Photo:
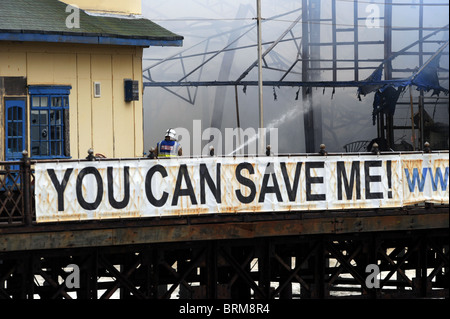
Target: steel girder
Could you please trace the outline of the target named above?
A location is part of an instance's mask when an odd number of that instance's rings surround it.
[[[6,253],[0,254],[0,298],[25,299],[110,299],[165,299],[170,298],[193,299],[271,299],[378,298],[441,298],[449,296],[449,283],[448,228],[432,231],[409,231],[362,233],[339,235],[312,235],[236,240],[224,240],[73,249]],[[377,277],[379,287],[368,286],[367,265],[377,265],[379,273]],[[78,286],[65,284],[75,272],[69,265],[74,265],[79,268]]]

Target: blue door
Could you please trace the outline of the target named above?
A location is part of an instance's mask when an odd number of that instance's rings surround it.
[[[13,161],[22,159],[22,152],[25,148],[25,100],[5,100],[6,118],[5,120],[6,124],[5,130],[6,160],[8,161]]]
[[[22,152],[25,148],[25,100],[6,100],[5,103],[5,157],[6,161],[16,161],[22,159]],[[19,175],[19,165],[10,165],[11,175],[7,177],[6,185],[18,186],[20,182]]]

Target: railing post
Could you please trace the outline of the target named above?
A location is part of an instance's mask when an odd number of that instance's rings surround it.
[[[32,206],[31,191],[31,167],[30,160],[28,156],[28,153],[25,149],[22,153],[23,157],[22,158],[21,170],[23,202],[24,204],[24,219],[25,225],[30,226],[32,223],[32,209],[31,204]]]
[[[327,156],[328,154],[328,152],[326,150],[326,145],[324,144],[320,144],[320,149],[319,154],[323,156]]]
[[[379,145],[376,143],[375,142],[372,146],[371,152],[374,154],[379,155],[380,155]]]

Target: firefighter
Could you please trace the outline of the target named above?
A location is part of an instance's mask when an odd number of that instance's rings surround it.
[[[182,156],[182,149],[181,145],[177,142],[176,137],[176,131],[171,128],[166,131],[164,140],[158,143],[156,149],[157,154],[158,158],[171,157]]]

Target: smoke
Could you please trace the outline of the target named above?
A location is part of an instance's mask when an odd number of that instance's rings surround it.
[[[291,105],[291,108],[286,111],[286,112],[279,114],[279,117],[271,120],[264,128],[263,134],[265,139],[267,139],[267,133],[272,132],[278,132],[278,128],[291,124],[294,120],[298,121],[300,115],[307,111],[310,107],[310,104],[309,100],[305,100],[303,109],[296,105]],[[228,155],[239,154],[239,152],[249,145],[253,143],[258,143],[260,136],[255,134],[254,136],[228,154]],[[278,134],[276,134],[274,139],[274,135],[271,136],[270,143],[265,143],[271,146],[271,152],[280,153],[278,151],[280,147],[279,143]],[[283,151],[286,147],[282,147]]]
[[[143,0],[143,15],[173,32],[184,36],[184,43],[182,48],[152,47],[144,51],[144,69],[149,68],[153,81],[178,81],[183,78],[188,81],[235,81],[256,59],[255,1],[212,0],[208,1],[194,0],[179,1],[169,0]],[[376,128],[371,124],[373,95],[369,94],[359,102],[355,88],[311,88],[310,105],[306,105],[298,95],[298,87],[282,87],[263,87],[264,125],[266,129],[278,128],[278,153],[305,153],[305,135],[310,134],[304,127],[304,115],[307,108],[313,108],[316,136],[322,136],[315,144],[325,143],[329,152],[343,152],[343,145],[356,140],[371,140],[377,136]],[[224,135],[226,129],[235,129],[239,126],[244,130],[250,128],[259,129],[257,86],[237,86],[237,95],[233,86],[146,88],[144,92],[144,144],[147,150],[161,140],[166,129],[170,127],[180,127],[193,131],[193,122],[198,119],[207,127],[218,128]],[[356,66],[358,81],[367,78],[384,58],[383,42],[384,38],[383,19],[380,27],[368,28],[364,19],[374,12],[366,12],[365,5],[373,4],[362,0],[359,5],[358,48],[353,45],[355,41],[353,32],[338,32],[336,41],[349,43],[336,48],[336,64],[332,63],[334,47],[327,45],[317,46],[315,53],[320,61],[311,62],[311,66],[320,70],[310,70],[310,80],[325,81],[354,81]],[[298,23],[264,59],[263,77],[265,81],[302,81],[302,54],[301,50],[302,24]],[[270,47],[301,13],[301,2],[293,0],[268,0],[262,2],[262,14],[265,19],[262,27],[263,51]],[[393,51],[398,51],[418,39],[419,32],[410,28],[418,26],[419,7],[402,5],[393,7],[393,26],[405,29],[393,32]],[[330,43],[333,28],[331,7],[328,0],[316,0],[320,5],[320,18],[324,20],[313,30],[319,38],[310,42]],[[448,24],[448,11],[438,6],[424,7],[424,26],[428,28],[438,28]],[[353,25],[354,1],[336,1],[337,15],[335,28],[350,29]],[[413,69],[421,64],[417,55],[407,54],[393,60],[393,69]],[[242,80],[257,81],[257,68],[253,68]],[[429,42],[423,45],[423,51],[433,52],[440,45]],[[397,112],[402,115],[400,125],[404,125],[409,115],[399,106]],[[438,34],[429,40],[448,40],[448,31]],[[448,87],[448,71],[441,74],[441,85]],[[394,73],[392,77],[402,77],[412,74],[406,71]],[[441,117],[442,111],[439,106],[429,112]],[[441,65],[448,70],[448,59],[441,59]],[[377,0],[380,14],[384,14],[384,6]],[[407,53],[419,51],[417,45]],[[400,131],[399,136],[408,135]],[[356,65],[354,59],[360,59]]]

